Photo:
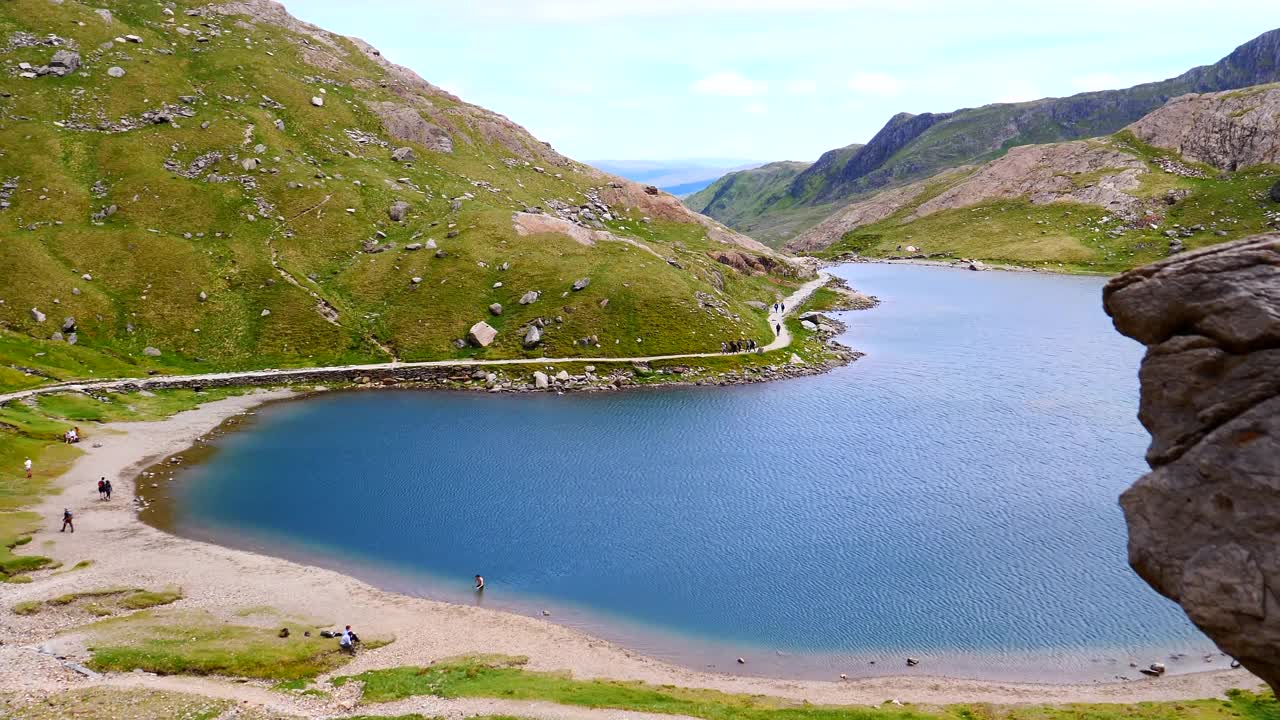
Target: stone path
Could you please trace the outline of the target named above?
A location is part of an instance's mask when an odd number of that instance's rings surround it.
[[[226,384],[228,380],[243,379],[246,384],[259,384],[327,374],[338,376],[352,372],[422,368],[455,367],[461,368],[516,365],[542,365],[574,362],[623,363],[718,357],[726,353],[713,352],[627,357],[522,358],[487,360],[464,359],[415,362],[399,362],[353,365],[183,375],[155,376],[102,380],[65,382],[0,394],[0,405],[25,398],[54,392],[75,391],[141,389],[171,385],[176,382]],[[784,300],[786,312],[769,314],[770,327],[775,333],[775,339],[761,351],[768,352],[788,347],[793,339],[783,319],[800,306],[819,288],[831,281],[831,275],[819,271],[819,276],[803,285]]]

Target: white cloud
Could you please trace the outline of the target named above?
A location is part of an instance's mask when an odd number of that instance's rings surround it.
[[[816,80],[810,79],[792,79],[785,83],[783,89],[786,94],[791,95],[810,95],[816,93],[818,89],[818,84]]]
[[[768,112],[768,105],[759,101],[753,101],[744,106],[744,111],[750,114],[760,115]]]
[[[849,89],[861,94],[878,95],[893,95],[898,93],[901,88],[901,83],[895,78],[887,74],[862,72],[854,75],[846,84]]]
[[[503,2],[486,3],[490,12],[507,15],[516,10],[521,17],[554,22],[587,22],[610,19],[642,17],[678,17],[722,13],[792,13],[800,11],[836,12],[872,8],[882,9],[888,7],[900,10],[916,6],[916,0],[898,0],[892,3],[882,0],[602,0],[520,0],[514,8]]]
[[[561,78],[554,81],[551,86],[553,91],[558,95],[573,96],[591,94],[594,90],[594,86],[588,81],[571,78]]]
[[[730,71],[723,71],[710,74],[694,82],[690,88],[693,93],[704,95],[735,97],[747,97],[765,94],[767,90],[767,83],[760,81],[754,81],[736,72]]]
[[[1081,92],[1127,88],[1143,82],[1150,82],[1151,78],[1142,77],[1135,75],[1119,75],[1107,72],[1097,72],[1071,78],[1070,83],[1072,87]]]
[[[1045,97],[1044,93],[1032,84],[1024,81],[1013,81],[996,90],[996,98],[991,102],[1000,103],[1014,103],[1030,101]]]

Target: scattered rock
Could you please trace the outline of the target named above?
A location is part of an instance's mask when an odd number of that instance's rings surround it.
[[[69,316],[65,318],[61,328],[64,333],[76,331],[77,327],[76,319],[72,316]]]
[[[525,333],[522,343],[525,348],[533,348],[542,342],[542,334],[539,328],[535,325],[529,325]]]
[[[649,185],[644,187],[644,192],[649,195],[655,195],[655,196],[659,194],[659,189],[655,186]]]
[[[126,72],[124,69],[118,66],[112,66],[107,69],[107,75],[113,78],[120,78],[125,76]]]
[[[580,291],[584,289],[590,285],[590,278],[582,278],[575,281],[572,286],[572,291]]]
[[[482,321],[476,323],[470,328],[467,338],[470,343],[477,347],[487,347],[495,340],[497,333],[496,329]]]
[[[1277,180],[1270,188],[1268,194],[1269,199],[1273,202],[1280,203],[1280,180]]]
[[[489,310],[492,315],[497,316],[502,315],[503,310],[503,306],[499,303],[494,303],[489,306]]]
[[[313,96],[311,99],[311,104],[316,107],[322,107],[324,104],[324,99],[319,96]]]
[[[912,657],[908,657],[906,660],[906,665],[909,667],[914,667],[918,665],[920,661],[916,658]]]
[[[416,158],[415,154],[412,148],[406,146],[404,147],[400,147],[393,150],[391,156],[394,161],[399,162],[413,162]]]
[[[61,76],[75,72],[80,67],[81,59],[79,53],[68,50],[59,50],[54,53],[47,66],[50,72],[56,75]]]
[[[33,307],[30,311],[31,316],[34,321],[38,323],[43,323],[46,319],[46,315],[37,309]]]
[[[161,351],[157,348],[149,346],[144,348],[143,354],[150,357],[157,357],[161,355]]]
[[[788,362],[792,365],[803,365],[804,363],[803,359],[798,356],[798,354],[792,353]]]
[[[203,302],[207,301],[208,297],[207,293],[204,291],[200,291],[197,297],[198,297],[199,302]]]
[[[538,389],[545,389],[549,387],[549,378],[543,371],[535,371],[533,375],[535,387]]]
[[[410,208],[409,202],[401,201],[397,201],[389,207],[388,212],[390,219],[396,222],[402,221],[407,214]]]
[[[524,305],[528,305],[537,301],[540,295],[540,293],[536,291],[529,291],[522,295],[519,301],[519,304]]]
[[[271,311],[265,308],[261,311],[260,316],[262,317],[266,317],[271,315]]]
[[[736,662],[739,664],[746,664],[746,660],[742,657],[738,657]]]

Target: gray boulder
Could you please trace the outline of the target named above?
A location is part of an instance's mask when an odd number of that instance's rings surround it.
[[[494,303],[489,306],[489,310],[492,315],[497,316],[502,315],[503,310],[503,306],[499,303]]]
[[[496,329],[482,321],[473,325],[470,329],[467,336],[468,342],[477,347],[487,347],[493,342],[496,337],[497,333]]]
[[[107,69],[107,75],[113,78],[120,78],[125,76],[126,72],[124,69],[118,66],[112,66]]]
[[[746,301],[745,304],[750,307],[754,309],[763,311],[768,307],[766,303],[759,301]]]
[[[575,291],[580,291],[584,289],[590,285],[590,278],[582,278],[577,280],[573,283],[572,288]]]
[[[49,70],[53,73],[60,76],[74,72],[80,67],[81,61],[80,55],[76,52],[68,50],[58,50],[53,55],[48,64]]]
[[[72,316],[65,317],[61,328],[64,333],[72,332],[76,331],[77,327],[76,319]]]
[[[522,343],[525,348],[533,348],[542,342],[542,334],[539,328],[535,325],[529,325],[523,338]]]
[[[545,389],[549,387],[549,379],[546,373],[539,371],[535,371],[533,375],[534,379],[535,387],[539,389]]]
[[[529,291],[522,295],[519,301],[520,305],[528,305],[537,301],[540,295],[540,293],[536,291]]]
[[[157,348],[149,346],[143,349],[143,354],[150,357],[157,357],[161,355],[161,351]]]
[[[1190,619],[1224,651],[1280,691],[1280,607],[1280,553],[1276,550],[1280,527],[1280,329],[1280,234],[1268,234],[1180,254],[1115,278],[1103,290],[1104,305],[1119,332],[1148,345],[1139,374],[1142,389],[1138,416],[1153,438],[1146,457],[1151,469],[1119,498],[1129,527],[1129,563],[1158,592],[1181,604]]]
[[[388,214],[391,220],[398,222],[402,221],[407,214],[410,208],[409,202],[401,201],[397,201],[392,204],[388,210]]]
[[[31,316],[34,321],[38,323],[43,323],[46,319],[46,315],[37,309],[33,307],[30,311]]]
[[[391,156],[394,161],[399,162],[410,162],[415,161],[416,157],[412,148],[406,146],[404,147],[400,147],[393,150]]]

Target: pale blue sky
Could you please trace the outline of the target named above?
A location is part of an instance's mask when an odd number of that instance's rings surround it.
[[[869,139],[894,112],[946,111],[962,107],[1126,86],[1176,75],[1191,67],[1214,62],[1240,44],[1280,24],[1280,6],[1264,0],[1077,0],[1070,2],[897,0],[430,0],[284,0],[291,13],[333,31],[365,38],[393,59],[466,100],[502,113],[579,160],[723,158],[758,160],[812,160],[824,150]]]

